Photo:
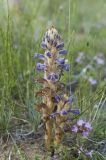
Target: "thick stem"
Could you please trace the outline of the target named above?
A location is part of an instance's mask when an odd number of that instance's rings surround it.
[[[50,150],[52,146],[52,140],[53,142],[52,136],[53,138],[52,133],[53,124],[52,120],[48,119],[46,123],[45,124],[45,131],[46,129],[45,134],[45,144],[47,149]]]
[[[48,108],[46,109],[47,110],[43,109],[43,118],[45,125],[45,143],[47,150],[50,150],[52,146],[53,137],[52,133],[53,125],[53,121],[50,117],[49,115],[52,113],[53,109],[53,103],[51,99],[51,94],[52,94],[50,90],[50,93],[47,93],[50,95],[44,98],[44,102],[46,103]]]
[[[56,122],[55,133],[55,144],[58,145],[61,143],[63,136],[63,131],[62,128],[63,130],[65,126],[65,122],[67,118],[67,115],[63,115],[59,114],[56,118]],[[64,101],[60,101],[58,105],[57,112],[59,112],[60,113],[63,107],[64,103]],[[68,108],[70,106],[66,105],[65,108]],[[67,98],[66,94],[65,96],[64,94],[64,98]]]
[[[61,119],[60,115],[56,117],[56,121],[55,134],[55,144],[56,146],[60,144],[62,140],[63,134],[61,127],[60,123],[61,125]]]

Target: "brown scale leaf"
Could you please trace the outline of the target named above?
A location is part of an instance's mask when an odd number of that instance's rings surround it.
[[[36,93],[36,96],[48,96],[52,93],[53,94],[55,92],[48,87],[46,87]]]
[[[48,83],[46,79],[42,78],[35,78],[35,82],[43,83],[47,82],[45,83]]]
[[[35,107],[38,112],[40,112],[42,108],[47,109],[49,107],[44,103],[39,103],[41,104],[36,104],[36,106]]]
[[[50,93],[50,88],[48,87],[46,87],[42,89],[36,93],[36,96],[47,96],[48,94],[49,91]]]
[[[66,89],[66,85],[65,84],[60,82],[56,82],[57,90],[58,91],[62,91],[62,92]]]

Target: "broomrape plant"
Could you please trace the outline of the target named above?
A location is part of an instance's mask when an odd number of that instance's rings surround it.
[[[45,144],[48,150],[54,143],[54,145],[58,145],[61,143],[63,135],[67,131],[73,132],[77,134],[79,133],[83,135],[81,136],[87,137],[92,129],[90,123],[82,120],[78,120],[77,123],[69,125],[69,122],[72,121],[69,117],[69,113],[75,114],[76,115],[80,114],[79,110],[77,109],[72,109],[72,106],[73,98],[69,91],[66,88],[66,84],[62,83],[61,81],[61,77],[63,74],[63,72],[67,72],[70,70],[70,66],[71,65],[67,64],[67,60],[63,57],[67,54],[67,50],[64,47],[64,42],[62,42],[61,38],[57,30],[52,26],[51,28],[47,30],[43,37],[42,41],[41,46],[44,50],[44,54],[41,54],[35,53],[34,57],[37,58],[43,62],[41,63],[37,63],[36,66],[37,71],[43,71],[44,73],[44,77],[42,78],[37,78],[36,81],[40,83],[43,83],[43,88],[39,91],[38,91],[36,95],[42,97],[42,103],[38,104],[36,104],[36,109],[42,113],[42,118],[45,125]]]

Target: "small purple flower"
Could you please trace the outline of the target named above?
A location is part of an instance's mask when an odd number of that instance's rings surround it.
[[[82,134],[83,137],[86,138],[89,136],[89,131],[83,131]]]
[[[62,66],[65,71],[69,71],[70,67],[70,65],[69,64],[66,64],[62,65]]]
[[[34,58],[38,58],[39,59],[44,60],[44,55],[43,54],[35,53],[34,56]]]
[[[92,130],[92,127],[90,123],[88,122],[87,121],[84,125],[85,128],[90,131]]]
[[[59,44],[58,44],[56,48],[59,49],[65,48],[64,47],[64,42],[63,42]]]
[[[59,53],[60,55],[64,55],[67,54],[67,50],[60,50]]]
[[[94,151],[92,150],[88,152],[86,152],[86,156],[92,158],[92,155]]]
[[[60,112],[61,115],[67,115],[68,113],[68,112],[64,107]]]
[[[81,119],[77,121],[77,125],[80,126],[84,125],[85,124],[84,120]]]
[[[105,64],[104,59],[100,58],[97,58],[96,62],[97,60],[97,64],[102,65],[104,65]]]
[[[55,82],[56,81],[58,80],[58,75],[54,73],[52,73],[48,75],[47,79]]]
[[[74,114],[79,115],[80,113],[79,109],[70,109],[69,112],[72,112]]]
[[[46,52],[46,56],[50,58],[51,58],[52,55],[51,52],[47,51],[49,52]]]
[[[54,120],[59,113],[55,112],[51,114],[50,113],[50,118],[54,118]]]
[[[71,131],[77,133],[78,131],[78,127],[75,125],[73,125],[71,129]]]
[[[105,64],[105,60],[104,60],[103,56],[98,56],[100,55],[96,56],[93,58],[96,62],[98,65],[104,65]]]
[[[75,60],[76,62],[81,64],[83,59],[84,59],[84,53],[83,52],[79,52],[78,55],[78,56]]]
[[[60,64],[64,64],[65,63],[65,59],[63,58],[58,58],[57,57],[56,62]]]
[[[85,121],[81,119],[77,121],[77,125],[79,129],[80,133],[82,133],[82,136],[86,138],[87,137],[88,137],[90,132],[92,129],[92,128],[90,123]]]
[[[82,62],[81,61],[81,57],[78,57],[74,60],[78,63]]]
[[[47,45],[43,42],[42,41],[41,46],[43,49],[47,49]]]
[[[59,67],[64,70],[67,71],[69,71],[70,67],[70,64],[60,64]]]
[[[67,101],[67,103],[72,104],[73,100],[73,96],[70,96]]]
[[[97,84],[97,80],[92,78],[91,76],[88,80],[89,81],[91,85],[96,85]]]
[[[44,64],[38,63],[37,62],[36,69],[39,71],[44,71],[46,67]]]
[[[54,98],[56,103],[58,103],[61,99],[62,98],[58,95],[55,95]]]

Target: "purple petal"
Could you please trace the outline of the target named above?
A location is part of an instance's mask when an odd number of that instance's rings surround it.
[[[81,57],[77,57],[75,60],[77,63],[81,62]]]
[[[70,96],[67,101],[69,104],[72,104],[73,100],[73,96]]]
[[[85,124],[84,120],[81,119],[77,121],[77,125],[80,126],[84,125]]]
[[[44,60],[44,55],[43,54],[35,53],[34,56],[34,58],[38,58],[39,59]]]
[[[91,85],[96,85],[97,84],[97,80],[92,78],[91,76],[88,80],[89,81]]]
[[[58,75],[54,73],[52,73],[48,75],[47,79],[53,81],[57,81],[58,79]]]
[[[43,49],[47,49],[47,45],[43,42],[42,41],[41,46]]]
[[[69,64],[65,64],[64,63],[63,68],[65,71],[69,71],[70,67],[70,65]]]
[[[90,131],[92,130],[91,124],[88,122],[87,121],[84,125],[84,129],[85,128]]]
[[[80,112],[79,109],[70,109],[69,112],[73,112],[72,113],[77,115],[81,113]]]
[[[67,115],[68,113],[68,112],[64,107],[60,112],[61,115]]]
[[[50,58],[52,56],[51,52],[47,51],[49,52],[46,52],[46,56]]]
[[[63,58],[58,58],[57,57],[56,62],[60,64],[64,64],[65,63],[65,59]]]
[[[83,131],[82,134],[82,136],[86,138],[87,137],[89,136],[89,131]]]
[[[54,95],[55,102],[58,103],[61,99],[62,98],[58,95],[56,95],[55,97]]]
[[[36,69],[39,71],[44,71],[46,67],[44,64],[38,63],[37,62]]]
[[[84,53],[83,52],[79,52],[78,55],[78,57],[74,60],[78,63],[82,63],[82,61],[84,57]]]
[[[99,56],[95,56],[93,59],[95,60],[98,65],[104,65],[105,63],[105,61],[103,57]]]
[[[77,133],[78,131],[78,127],[75,125],[73,125],[71,129],[73,133],[74,132]]]
[[[64,42],[60,43],[59,46],[58,44],[56,48],[59,49],[65,48],[64,47]]]
[[[64,55],[67,54],[67,50],[60,50],[59,53],[60,55]]]

